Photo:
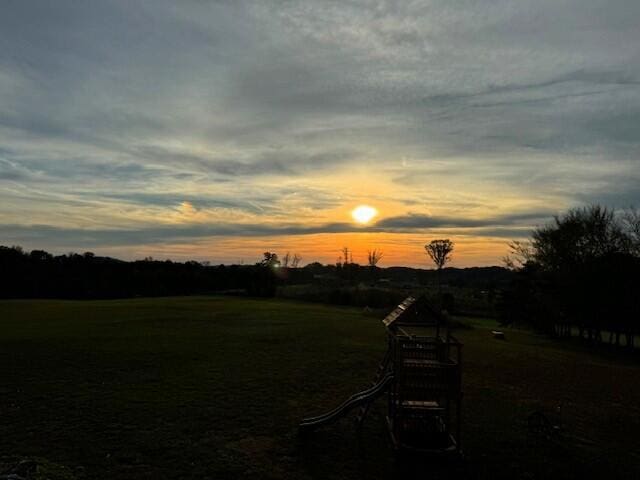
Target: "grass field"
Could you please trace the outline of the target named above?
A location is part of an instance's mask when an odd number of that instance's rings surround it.
[[[564,344],[524,331],[506,331],[507,341],[493,340],[490,321],[471,321],[473,328],[456,332],[464,343],[464,462],[454,465],[394,457],[388,444],[383,400],[378,402],[359,437],[349,417],[300,441],[295,432],[300,417],[325,411],[355,391],[367,386],[385,350],[385,335],[379,316],[357,310],[283,301],[216,297],[184,297],[111,301],[0,301],[0,457],[37,456],[68,468],[67,472],[80,478],[310,478],[327,479],[368,478],[589,478],[595,475],[610,478],[640,478],[640,361],[614,352],[591,352],[575,344]],[[561,403],[563,429],[557,440],[533,439],[528,435],[526,417],[536,409],[552,411]]]

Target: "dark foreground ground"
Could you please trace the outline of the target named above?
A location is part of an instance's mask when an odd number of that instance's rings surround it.
[[[1,301],[0,308],[0,474],[21,459],[39,456],[39,471],[31,467],[31,478],[156,478],[316,478],[320,479],[385,478],[640,478],[640,361],[617,352],[590,352],[581,346],[557,342],[523,331],[507,331],[507,341],[494,340],[490,333],[492,322],[474,322],[473,329],[457,331],[464,346],[464,462],[453,465],[393,456],[388,443],[382,398],[378,402],[359,437],[350,417],[317,432],[303,442],[296,436],[296,424],[304,415],[321,413],[368,384],[385,349],[385,335],[378,316],[358,310],[279,301],[213,297],[189,297],[116,301]],[[551,413],[560,404],[563,428],[557,439],[534,438],[528,433],[526,417],[538,408]]]

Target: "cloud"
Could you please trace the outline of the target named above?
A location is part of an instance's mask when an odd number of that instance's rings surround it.
[[[27,170],[16,164],[12,162],[8,161],[0,157],[0,181],[4,180],[9,181],[26,181],[30,179],[32,175]],[[0,150],[0,156],[2,153]]]
[[[524,224],[525,226],[548,221],[555,213],[548,211],[543,211],[539,212],[532,212],[503,215],[498,217],[486,218],[467,218],[445,217],[417,214],[412,214],[386,218],[377,223],[376,227],[383,229],[401,229],[405,231],[415,229],[442,228],[467,228],[490,227],[500,227],[518,225]]]
[[[336,166],[353,156],[355,152],[345,151],[334,151],[330,150],[314,153],[301,149],[274,148],[244,154],[247,158],[241,160],[224,157],[209,156],[170,150],[165,148],[149,146],[135,148],[134,153],[155,163],[191,168],[196,171],[204,173],[213,173],[230,177],[242,176],[246,177],[268,175],[301,175],[313,170],[323,169]]]
[[[0,225],[0,236],[10,241],[42,242],[48,239],[55,244],[66,244],[74,242],[85,247],[163,243],[174,241],[186,241],[214,237],[261,237],[295,235],[308,235],[334,233],[411,233],[419,231],[440,231],[448,228],[448,235],[467,235],[510,238],[529,236],[533,225],[545,223],[553,217],[550,212],[529,212],[483,219],[436,217],[421,215],[411,215],[387,218],[367,226],[359,226],[346,222],[329,223],[307,226],[294,223],[282,224],[237,223],[221,222],[215,224],[191,223],[123,229],[63,228],[50,225]],[[175,207],[179,213],[187,218],[197,215],[197,209],[189,201],[183,201]]]
[[[150,205],[164,207],[170,207],[181,204],[188,204],[192,206],[196,205],[200,208],[221,208],[258,210],[248,202],[240,200],[226,200],[197,195],[181,193],[156,193],[134,192],[111,193],[106,192],[93,195],[98,198],[102,198],[110,200],[115,200],[142,205]]]

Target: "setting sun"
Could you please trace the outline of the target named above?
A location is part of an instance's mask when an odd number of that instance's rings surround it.
[[[370,206],[366,205],[360,205],[354,209],[351,213],[352,217],[357,223],[364,224],[368,223],[372,219],[377,215],[378,211],[374,208]]]

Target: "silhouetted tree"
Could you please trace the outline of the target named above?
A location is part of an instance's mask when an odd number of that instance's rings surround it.
[[[435,264],[437,268],[438,276],[438,288],[439,294],[441,297],[442,289],[442,274],[441,272],[443,268],[451,259],[451,255],[454,248],[454,243],[448,239],[437,239],[432,241],[424,247],[428,255]]]
[[[511,270],[518,270],[522,268],[533,259],[533,249],[530,241],[523,241],[515,240],[508,243],[509,250],[509,254],[503,258],[503,262],[506,267]]]
[[[429,244],[425,245],[425,249],[428,255],[440,271],[451,259],[451,254],[454,248],[454,244],[448,239],[438,239],[430,242]]]
[[[342,251],[343,264],[346,265],[352,263],[353,263],[353,255],[349,248],[345,246],[345,247],[342,248],[341,253]]]
[[[338,276],[350,283],[354,280],[354,272],[358,267],[353,260],[353,252],[346,246],[341,249],[342,256],[340,256],[336,265]]]
[[[373,268],[375,268],[379,262],[383,257],[384,256],[382,251],[375,249],[371,250],[369,250],[367,256],[368,265]]]
[[[367,251],[367,261],[371,274],[371,280],[376,282],[378,274],[378,270],[377,265],[384,256],[381,250],[375,249]]]
[[[624,212],[622,216],[622,224],[625,231],[629,237],[630,244],[630,248],[633,254],[640,257],[640,211],[632,206]]]
[[[276,253],[268,252],[264,252],[263,255],[263,259],[259,264],[263,266],[272,267],[278,267],[280,266],[280,262]]]
[[[45,251],[41,250],[32,250],[29,255],[30,259],[36,262],[42,262],[49,261],[53,259],[53,255]]]
[[[510,244],[511,255],[506,258],[506,264],[518,272],[515,283],[503,296],[503,316],[511,321],[522,319],[542,330],[564,336],[570,335],[573,327],[578,327],[579,335],[597,342],[603,341],[602,330],[609,331],[609,341],[618,343],[621,332],[627,335],[627,344],[631,346],[638,329],[638,314],[640,310],[640,288],[636,280],[640,273],[640,252],[637,247],[638,215],[633,209],[621,216],[599,204],[570,210],[565,215],[555,216],[550,224],[535,229],[530,242],[514,242]]]
[[[551,271],[571,268],[596,258],[615,253],[630,253],[631,242],[629,236],[623,229],[613,211],[599,205],[594,205],[588,207],[572,209],[563,216],[556,216],[551,224],[535,229],[532,236],[531,249],[531,260],[535,261],[542,269]]]

